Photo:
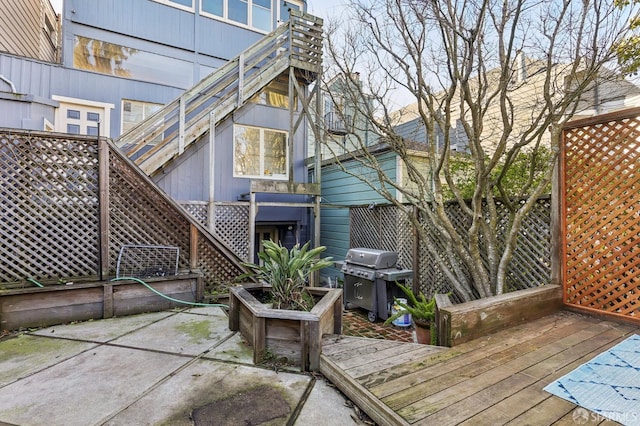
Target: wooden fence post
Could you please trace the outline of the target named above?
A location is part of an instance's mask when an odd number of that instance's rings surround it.
[[[99,255],[98,262],[98,267],[100,280],[105,280],[109,275],[109,239],[110,241],[109,228],[109,147],[106,137],[98,139],[98,183],[99,191],[98,198],[99,212],[98,225],[99,229],[98,248]]]

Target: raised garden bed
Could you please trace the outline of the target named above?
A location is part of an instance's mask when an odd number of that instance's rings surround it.
[[[146,312],[161,311],[184,305],[162,298],[136,281],[111,281],[76,283],[69,285],[53,285],[41,287],[0,290],[0,329],[11,330],[22,328],[55,325],[69,322],[129,315]],[[200,274],[182,274],[177,276],[145,278],[144,280],[156,290],[173,298],[190,302],[201,301],[203,297],[203,282]]]
[[[233,331],[240,331],[241,335],[252,345],[254,352],[254,363],[258,364],[269,357],[286,360],[288,364],[300,366],[302,371],[310,370],[315,371],[319,369],[322,335],[327,334],[341,334],[343,301],[341,289],[332,289],[307,286],[306,290],[313,296],[319,299],[310,312],[274,309],[260,302],[256,296],[269,291],[269,286],[257,284],[231,288],[229,303],[229,328]]]
[[[525,322],[534,320],[558,311],[563,306],[562,297],[562,287],[558,285],[545,285],[539,287],[512,292],[456,305],[452,305],[446,295],[436,295],[437,312],[436,317],[439,345],[451,347]]]

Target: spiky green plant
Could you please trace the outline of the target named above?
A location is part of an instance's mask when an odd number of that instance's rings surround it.
[[[262,264],[244,263],[244,265],[252,269],[252,272],[239,276],[238,279],[254,277],[271,285],[271,292],[275,309],[288,309],[309,311],[313,306],[313,299],[304,290],[311,272],[333,265],[330,257],[322,258],[318,257],[327,247],[321,246],[309,250],[309,241],[301,247],[298,243],[289,251],[286,247],[266,239],[263,243],[264,250],[257,254]]]
[[[394,303],[401,307],[402,309],[395,313],[386,320],[384,324],[388,324],[392,322],[406,314],[411,314],[413,320],[427,324],[431,324],[435,317],[435,298],[427,300],[424,294],[420,293],[417,298],[412,289],[400,283],[395,282],[407,297],[408,302],[406,303],[400,301],[394,297]]]

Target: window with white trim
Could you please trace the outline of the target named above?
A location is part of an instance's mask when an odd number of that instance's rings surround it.
[[[128,131],[163,107],[163,104],[132,100],[122,99],[122,118],[121,135]]]
[[[201,0],[201,11],[202,15],[225,20],[265,32],[270,32],[272,29],[273,16],[272,5],[272,0]]]
[[[110,113],[114,106],[112,104],[59,96],[53,96],[52,99],[59,102],[59,106],[56,110],[54,127],[56,132],[96,136],[100,135],[110,137]]]
[[[284,180],[288,178],[288,133],[284,131],[240,125],[234,125],[234,177],[257,178]]]

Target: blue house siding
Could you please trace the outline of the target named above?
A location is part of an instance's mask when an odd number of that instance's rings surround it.
[[[163,104],[171,101],[182,93],[182,89],[134,80],[130,80],[91,72],[67,68],[57,65],[0,53],[0,74],[14,83],[17,93],[29,96],[33,96],[51,101],[53,95],[55,95],[114,104],[114,108],[111,112],[110,137],[117,137],[121,132],[121,99],[130,99]],[[25,119],[7,103],[0,102],[0,127],[14,127],[15,119]],[[43,113],[41,109],[32,111],[29,118],[35,127],[20,127],[25,129],[38,130],[43,130],[43,117],[53,123],[53,106],[50,111]]]
[[[289,120],[289,110],[261,105],[247,104],[226,120],[216,126],[215,144],[214,187],[216,201],[237,201],[240,195],[249,193],[251,178],[233,178],[234,153],[233,148],[234,124],[269,128],[288,132]],[[209,197],[208,187],[209,177],[206,166],[209,161],[208,136],[202,140],[166,168],[163,173],[154,177],[155,182],[173,197],[182,201],[193,200],[207,201]],[[304,165],[305,151],[305,132],[298,132],[290,143],[294,143],[294,152],[293,165],[295,182],[303,182],[307,181],[306,169]],[[309,201],[299,196],[290,196],[280,195],[277,201],[302,202]],[[259,202],[262,196],[258,195]]]
[[[327,247],[327,255],[332,257],[336,260],[343,260],[350,246],[349,207],[374,203],[387,203],[385,199],[360,179],[344,172],[335,164],[330,164],[322,167],[321,245]],[[395,180],[397,176],[396,155],[390,152],[383,152],[376,156],[380,167],[390,179]],[[349,171],[368,178],[372,182],[377,182],[376,174],[373,169],[362,165],[353,160],[343,162]],[[322,277],[342,277],[342,273],[337,268],[327,268],[322,271]]]
[[[195,11],[187,11],[149,0],[64,0],[70,3],[65,9],[64,18],[75,24],[85,27],[83,31],[87,31],[88,27],[108,29],[113,32],[144,40],[151,41],[157,46],[162,45],[219,58],[226,60],[235,56],[248,46],[262,37],[263,33],[208,17],[200,15],[200,1],[195,1]],[[79,33],[77,27],[69,26],[63,29],[65,42],[72,43],[74,32],[82,36],[88,33]],[[64,64],[69,64],[72,57],[66,56]],[[219,42],[223,40],[229,40],[234,42]],[[275,12],[273,24],[275,29]]]
[[[263,37],[265,33],[200,15],[201,0],[194,0],[194,11],[187,11],[151,0],[65,0],[62,27],[63,50],[60,64],[46,62],[0,53],[0,74],[15,85],[15,93],[11,93],[11,84],[0,82],[0,127],[13,127],[42,130],[51,123],[58,129],[78,129],[81,125],[63,118],[72,119],[81,107],[100,109],[101,133],[115,139],[122,133],[123,100],[163,105],[176,99],[195,83]],[[207,135],[159,173],[153,176],[154,181],[177,201],[209,201],[210,172],[215,174],[215,202],[248,201],[251,178],[233,178],[233,124],[289,131],[290,114],[288,109],[247,103],[216,126],[214,167],[210,167],[210,157]],[[270,207],[261,206],[256,221],[270,226],[296,224],[302,240],[310,239],[310,208]],[[293,166],[293,182],[309,182],[304,160],[306,156],[306,126],[302,125],[289,143],[294,146],[293,158],[288,159]],[[259,194],[258,201],[283,202],[311,202],[311,196]],[[79,62],[85,69],[74,68],[74,48],[79,37],[83,43]],[[167,79],[171,74],[173,64],[177,64],[180,71],[177,80]],[[99,48],[119,52],[116,60],[109,54],[97,53]],[[95,133],[98,125],[83,124],[83,131]],[[281,3],[274,0],[270,3],[274,9]],[[272,14],[274,28],[278,14]],[[135,50],[118,50],[118,46]],[[136,54],[137,61],[127,59]],[[74,113],[69,117],[66,107]],[[82,112],[83,120],[90,115]],[[131,109],[131,116],[138,112]],[[103,121],[108,115],[110,122]],[[141,108],[143,104],[132,104]]]

